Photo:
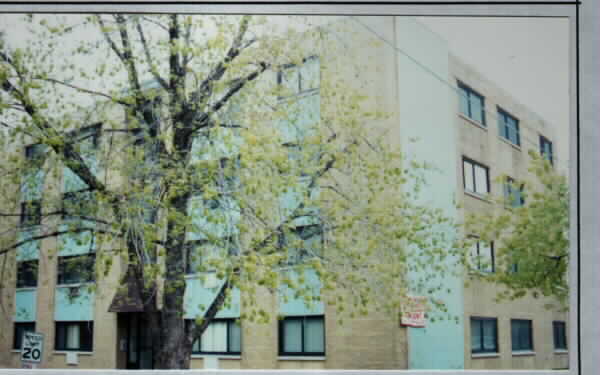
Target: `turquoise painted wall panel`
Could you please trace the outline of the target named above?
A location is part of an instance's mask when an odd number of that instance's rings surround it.
[[[94,319],[94,314],[95,292],[85,286],[81,286],[79,289],[79,296],[74,298],[69,297],[69,287],[55,287],[55,298],[54,317],[55,321],[89,321]]]
[[[428,183],[422,191],[420,203],[441,208],[451,218],[457,218],[457,212],[453,202],[457,189],[457,137],[455,124],[456,108],[452,107],[454,91],[439,79],[449,82],[451,80],[448,69],[448,48],[446,42],[413,19],[402,17],[396,17],[396,35],[397,47],[413,58],[397,53],[398,73],[400,132],[402,151],[421,161],[428,161],[442,171],[427,172],[426,178]],[[451,315],[459,317],[459,323],[451,320],[428,322],[426,328],[408,328],[409,344],[409,369],[464,369],[463,283],[460,278],[449,275],[435,281],[452,290],[451,294],[441,293],[435,296],[445,301]],[[408,274],[410,280],[417,280],[421,275],[412,272]],[[426,66],[430,72],[416,64],[414,59]],[[448,258],[446,265],[450,268],[454,261]],[[417,138],[418,142],[410,142],[411,138]]]
[[[215,280],[213,276],[207,276],[208,278],[204,284],[199,277],[191,277],[186,279],[186,289],[184,297],[184,305],[185,313],[184,317],[187,319],[194,319],[200,316],[203,316],[216,296],[225,280]],[[231,302],[230,306],[224,308],[217,313],[216,318],[239,318],[240,314],[240,292],[237,287],[232,290]],[[209,281],[211,277],[213,282]],[[211,286],[210,288],[205,286]]]
[[[15,314],[14,318],[15,322],[30,322],[36,320],[36,304],[37,292],[35,288],[30,289],[16,290],[15,297]]]
[[[295,291],[285,286],[281,288],[279,296],[279,314],[287,316],[318,315],[324,314],[324,303],[321,301],[315,301],[307,305],[302,297],[295,298]],[[301,288],[309,287],[311,296],[319,296],[321,287],[320,281],[315,271],[310,269],[303,271],[303,275],[305,282]],[[297,282],[300,274],[296,271],[291,270],[287,270],[289,278]]]
[[[58,256],[67,256],[85,254],[91,252],[95,252],[96,246],[96,242],[92,232],[82,232],[78,233],[70,233],[59,236],[58,244],[59,248]],[[60,224],[59,230],[66,230],[70,228],[65,224]],[[90,223],[83,222],[79,225],[86,227],[94,226]]]
[[[188,208],[188,213],[192,218],[192,226],[187,234],[187,240],[199,240],[206,239],[205,232],[211,233],[219,237],[225,237],[238,232],[237,224],[241,217],[239,205],[232,199],[225,197],[220,198],[218,207],[213,209],[206,205],[204,201],[201,197],[194,197],[189,201]]]
[[[37,259],[39,258],[40,239],[35,241],[28,242],[18,248],[16,253],[17,261],[23,261]],[[24,230],[19,232],[18,237],[18,241],[22,241],[28,239],[32,236],[37,234],[37,230]]]
[[[239,134],[237,129],[225,128],[219,128],[211,131],[208,137],[202,134],[196,136],[192,144],[191,156],[190,161],[195,162],[203,160],[217,160],[223,158],[231,158],[237,155],[242,144],[243,140]]]

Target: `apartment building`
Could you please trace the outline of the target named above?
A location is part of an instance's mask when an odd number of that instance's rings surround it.
[[[527,176],[527,154],[532,138],[548,156],[557,155],[552,127],[450,53],[446,41],[410,17],[361,18],[361,23],[348,19],[324,25],[327,48],[319,49],[307,41],[306,59],[300,64],[286,67],[286,82],[279,71],[264,75],[264,84],[285,84],[296,91],[296,101],[307,115],[300,123],[320,118],[319,86],[334,72],[363,90],[374,109],[390,113],[388,118],[370,126],[376,130],[387,129],[391,142],[412,157],[430,162],[442,171],[429,174],[421,200],[442,209],[446,215],[459,220],[464,213],[490,209],[484,195],[504,188],[493,180],[503,173],[518,179]],[[328,295],[310,307],[290,296],[275,295],[265,290],[259,292],[259,303],[273,316],[284,316],[264,324],[241,321],[243,294],[234,289],[231,305],[221,311],[192,351],[192,368],[334,369],[338,368],[411,369],[496,369],[562,368],[567,366],[566,314],[545,310],[544,301],[530,298],[499,304],[493,300],[498,287],[478,281],[465,288],[462,277],[446,275],[442,281],[453,292],[441,295],[449,311],[461,319],[429,322],[424,329],[401,326],[399,319],[378,312],[337,323],[335,309],[326,303]],[[21,333],[28,330],[45,334],[45,354],[40,368],[152,368],[152,348],[146,325],[131,302],[140,297],[130,290],[129,300],[116,293],[120,281],[127,280],[125,261],[117,259],[107,276],[95,281],[92,272],[97,255],[110,249],[110,244],[90,242],[90,231],[76,236],[47,238],[26,244],[5,259],[17,270],[1,297],[9,309],[0,312],[0,367],[19,367]],[[18,198],[23,213],[41,209],[41,194],[63,194],[66,204],[76,201],[84,187],[67,167],[57,183],[51,185],[40,176],[41,184],[24,188]],[[202,316],[216,295],[220,282],[213,276],[203,279],[190,268],[186,274],[185,319]],[[85,143],[86,161],[99,174],[106,173],[93,156],[105,149],[109,141],[102,135],[101,124],[73,134]],[[61,217],[44,223],[27,221],[24,215],[16,240],[34,235],[39,225],[77,225],[90,229],[94,224]],[[378,67],[358,74],[343,58]],[[33,144],[24,146],[23,158],[36,158],[43,150]],[[493,259],[493,246],[480,245],[479,251]],[[309,272],[309,280],[318,290],[319,280]],[[457,209],[454,200],[464,201],[464,209]],[[49,186],[60,186],[60,191],[47,191]],[[90,272],[70,272],[73,266]],[[235,218],[225,224],[235,227]],[[192,242],[197,234],[189,233]],[[111,184],[123,183],[116,178]],[[200,224],[202,217],[193,217]],[[453,267],[451,258],[446,266]]]

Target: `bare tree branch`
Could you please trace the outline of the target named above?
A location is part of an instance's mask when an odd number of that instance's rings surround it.
[[[122,62],[124,59],[123,54],[119,49],[108,33],[109,32],[105,31],[106,27],[103,20],[102,19],[99,15],[95,16],[101,28],[101,32],[107,42],[110,46],[113,51],[119,58]]]
[[[39,77],[34,79],[47,81],[52,83],[61,85],[77,90],[77,91],[93,95],[105,97],[113,102],[126,106],[131,106],[131,104],[119,99],[113,97],[105,93],[100,92],[76,86],[56,79],[50,78],[41,78]]]
[[[150,52],[141,24],[138,19],[136,22],[136,29],[139,35],[144,52],[146,57],[147,63],[149,67],[151,72],[154,77],[164,89],[168,89],[168,85],[166,81],[161,77],[154,64]]]

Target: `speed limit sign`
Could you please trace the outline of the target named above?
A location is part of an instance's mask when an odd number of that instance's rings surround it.
[[[21,359],[22,362],[27,362],[40,363],[42,358],[43,352],[43,342],[44,338],[43,334],[39,333],[28,332],[24,332],[22,340]]]

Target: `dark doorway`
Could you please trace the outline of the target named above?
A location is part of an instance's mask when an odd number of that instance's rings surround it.
[[[127,350],[126,355],[126,369],[153,369],[152,337],[148,325],[144,320],[141,314],[137,313],[128,313],[123,314],[126,321],[125,329],[126,329]]]

